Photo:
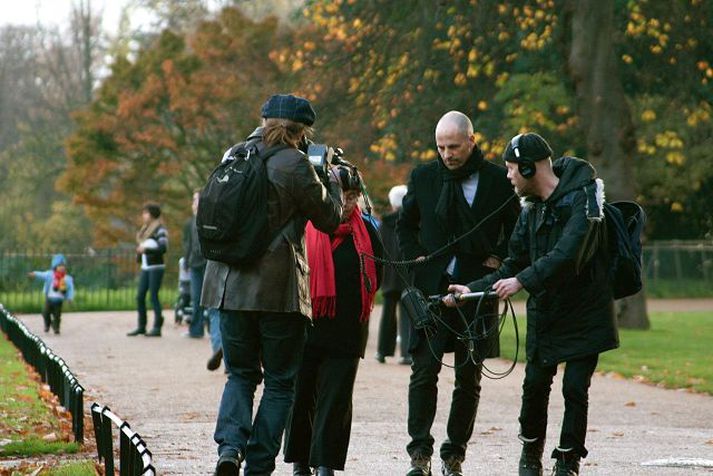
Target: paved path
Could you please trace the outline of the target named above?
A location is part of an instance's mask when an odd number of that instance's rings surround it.
[[[221,371],[212,373],[205,370],[205,362],[210,353],[208,339],[196,340],[180,337],[184,329],[166,325],[162,339],[127,338],[124,333],[135,326],[134,312],[65,314],[60,335],[43,334],[40,315],[22,316],[26,323],[66,360],[83,385],[88,389],[87,406],[96,401],[107,405],[146,439],[159,474],[184,475],[211,475],[216,456],[212,433],[225,376]],[[678,475],[713,474],[713,469],[642,466],[643,462],[674,457],[713,459],[713,397],[669,390],[596,375],[592,385],[588,443],[591,452],[582,469],[582,474],[603,475]],[[377,319],[372,319],[372,332],[366,358],[361,364],[356,385],[354,419],[351,443],[345,475],[404,475],[408,459],[404,449],[407,441],[406,430],[408,367],[397,365],[393,359],[383,366],[373,359]],[[485,380],[475,431],[464,467],[466,475],[499,475],[514,474],[520,448],[517,439],[517,418],[523,367],[518,365],[512,376],[498,381]],[[433,432],[438,445],[446,433],[444,428],[453,380],[452,370],[444,369],[440,378],[439,410]],[[562,413],[562,399],[558,383],[552,395],[547,451],[551,451],[556,441]],[[275,475],[290,475],[290,467],[280,460]],[[502,370],[508,365],[503,361],[494,361],[491,366]]]

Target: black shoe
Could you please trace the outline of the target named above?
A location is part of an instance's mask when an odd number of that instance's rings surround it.
[[[458,456],[452,456],[442,461],[442,472],[443,476],[463,476],[461,464],[464,459]]]
[[[578,455],[572,451],[568,452],[561,452],[556,456],[556,460],[552,474],[554,476],[579,476],[580,459]]]
[[[307,463],[299,462],[293,462],[293,476],[310,476],[313,474],[311,469]]]
[[[424,457],[419,454],[415,454],[411,456],[411,465],[408,472],[407,472],[406,476],[431,476],[431,464],[430,457]]]
[[[60,332],[59,328],[55,328],[54,330],[53,328],[53,331],[55,335],[59,335],[60,333]]]
[[[378,352],[375,355],[375,359],[380,363],[385,363],[385,357],[382,353]]]
[[[161,329],[159,328],[153,328],[153,329],[144,335],[147,337],[161,337]]]
[[[518,476],[543,476],[542,456],[544,447],[544,438],[539,438],[529,441],[521,437],[521,439],[523,446],[519,462],[518,471]]]
[[[219,458],[214,475],[215,476],[239,476],[240,466],[241,468],[240,458],[232,455],[223,455]]]
[[[140,329],[138,328],[128,333],[125,335],[130,336],[145,335],[146,333],[145,329]]]
[[[334,476],[335,474],[333,469],[327,467],[321,466],[319,467],[318,467],[316,471],[315,476]]]
[[[208,360],[207,363],[207,370],[213,371],[219,368],[223,358],[223,350],[221,346]]]
[[[45,325],[44,330],[45,333],[48,333],[50,329],[50,326]]]

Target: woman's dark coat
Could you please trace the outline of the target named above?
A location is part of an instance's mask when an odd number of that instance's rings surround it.
[[[368,321],[364,322],[359,321],[362,308],[361,301],[360,278],[360,261],[352,237],[348,236],[333,252],[333,257],[335,270],[336,302],[336,313],[334,318],[320,317],[313,320],[313,326],[308,331],[308,336],[305,351],[315,348],[325,351],[329,355],[335,357],[363,357],[368,337]],[[374,227],[368,220],[363,219],[371,241],[374,256],[383,257],[383,246]],[[381,285],[382,273],[382,265],[376,262],[377,288]]]

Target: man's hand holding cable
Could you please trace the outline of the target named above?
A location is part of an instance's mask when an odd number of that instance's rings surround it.
[[[457,302],[456,296],[463,294],[470,293],[471,291],[468,287],[463,285],[453,284],[448,287],[449,294],[443,298],[443,303],[448,307],[456,307],[462,303]]]
[[[502,279],[493,284],[492,289],[497,294],[499,298],[503,300],[507,299],[515,294],[521,290],[523,286],[516,277]]]

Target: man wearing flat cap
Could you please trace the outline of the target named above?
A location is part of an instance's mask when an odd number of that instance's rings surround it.
[[[603,183],[590,163],[574,157],[562,157],[552,162],[552,150],[542,137],[533,132],[512,137],[504,153],[509,179],[523,200],[524,206],[509,243],[509,256],[496,272],[466,285],[451,285],[448,291],[459,294],[491,288],[503,300],[524,288],[528,291],[527,316],[526,364],[520,418],[520,437],[523,447],[519,465],[519,476],[538,476],[543,474],[542,460],[547,422],[547,411],[551,385],[560,363],[565,363],[562,387],[565,409],[558,443],[551,456],[556,459],[553,475],[578,475],[580,458],[588,456],[585,444],[588,408],[588,391],[599,353],[618,347],[618,339],[609,274],[609,260],[603,209]],[[456,302],[450,295],[445,302],[452,307]]]
[[[304,244],[305,226],[308,220],[320,231],[331,234],[340,223],[342,203],[338,174],[333,174],[326,185],[321,182],[305,154],[300,150],[315,120],[315,113],[308,100],[292,95],[273,95],[261,108],[263,123],[245,140],[261,152],[271,149],[264,157],[269,185],[268,198],[268,224],[272,240],[265,254],[250,265],[238,266],[209,260],[206,268],[202,299],[203,307],[220,309],[220,325],[225,365],[228,377],[221,400],[214,438],[218,446],[219,458],[215,474],[220,476],[237,475],[244,461],[244,475],[268,475],[273,473],[287,417],[293,402],[295,380],[302,357],[306,328],[312,311],[310,298],[309,277]],[[256,388],[264,379],[264,389],[258,410],[253,419],[253,401]],[[231,160],[229,151],[223,160]]]

